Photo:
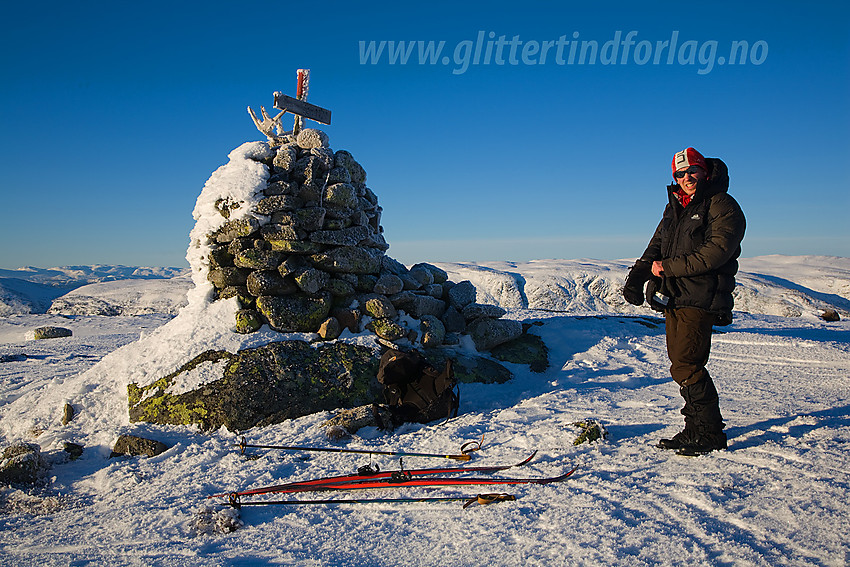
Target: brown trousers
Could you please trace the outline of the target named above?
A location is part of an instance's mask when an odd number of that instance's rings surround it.
[[[680,385],[680,393],[686,402],[681,412],[685,416],[686,428],[693,428],[703,433],[719,433],[724,426],[719,408],[719,400],[716,388],[706,368],[709,357],[712,331],[715,315],[696,308],[678,308],[665,311],[665,318],[667,349],[671,364],[670,370],[672,378]]]
[[[715,316],[703,310],[695,308],[679,308],[665,311],[666,336],[668,355],[671,362],[670,372],[673,379],[681,386],[689,386],[698,382],[709,375],[705,367],[708,361],[711,343],[711,334]]]

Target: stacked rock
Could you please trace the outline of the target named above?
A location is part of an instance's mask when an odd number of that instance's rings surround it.
[[[347,150],[332,151],[326,133],[315,129],[304,129],[296,136],[283,137],[281,146],[250,158],[266,165],[269,173],[267,184],[249,214],[220,223],[214,232],[207,235],[209,279],[220,298],[238,297],[242,308],[237,314],[236,330],[244,334],[255,331],[265,324],[278,331],[318,333],[322,339],[333,340],[346,328],[357,334],[367,328],[386,340],[395,341],[406,338],[428,347],[459,342],[458,334],[468,332],[480,351],[520,336],[523,328],[518,321],[499,320],[506,312],[497,306],[475,304],[475,287],[469,282],[451,283],[445,271],[429,264],[418,264],[409,269],[385,254],[389,246],[384,238],[378,197],[366,186],[366,172]],[[225,219],[245,204],[222,196],[214,207]]]

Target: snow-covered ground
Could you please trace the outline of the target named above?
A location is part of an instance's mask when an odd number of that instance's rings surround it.
[[[248,459],[233,446],[239,435],[225,430],[204,434],[190,428],[128,423],[125,384],[129,372],[159,367],[153,360],[168,351],[190,351],[206,339],[202,332],[175,344],[182,319],[142,310],[138,316],[11,314],[0,322],[0,392],[0,446],[22,440],[39,444],[53,464],[47,488],[26,491],[9,488],[0,491],[0,565],[316,565],[327,566],[442,565],[848,565],[850,559],[850,330],[850,258],[768,256],[742,260],[735,321],[715,334],[709,368],[719,388],[730,449],[702,457],[687,459],[653,448],[656,441],[681,429],[679,389],[668,379],[662,320],[649,310],[626,305],[618,294],[629,262],[573,261],[441,265],[455,282],[468,278],[478,289],[479,301],[502,304],[512,318],[543,323],[531,329],[549,345],[551,366],[543,375],[511,364],[515,379],[503,385],[462,384],[460,416],[447,424],[407,425],[389,435],[367,427],[348,440],[331,445],[320,426],[331,414],[319,414],[241,433],[252,443],[349,447],[448,453],[483,435],[484,445],[469,465],[516,462],[538,450],[532,463],[506,474],[527,477],[552,476],[578,464],[578,472],[562,484],[503,487],[518,500],[464,509],[456,502],[430,503],[253,507],[241,509],[243,527],[231,533],[216,533],[202,521],[223,508],[210,494],[355,470],[370,460],[363,455],[252,450]],[[120,432],[160,439],[171,448],[157,457],[108,459],[111,444]],[[474,495],[491,487],[456,489],[389,489],[358,497]],[[578,431],[571,423],[593,417],[610,431],[607,441],[573,446]],[[26,332],[43,324],[72,328],[73,337],[26,342]],[[85,444],[83,456],[73,462],[63,457],[63,442]],[[68,426],[61,426],[62,408],[67,401],[80,413]],[[826,307],[838,310],[843,320],[829,323],[817,317]],[[95,289],[85,297],[122,296],[112,283],[108,290]],[[137,307],[157,300],[134,287]],[[447,464],[408,457],[406,467]],[[384,470],[399,465],[390,457],[372,458]]]

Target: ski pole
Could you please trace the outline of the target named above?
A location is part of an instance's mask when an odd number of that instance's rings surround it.
[[[405,457],[415,457],[442,458],[460,461],[467,461],[471,460],[470,452],[480,449],[481,445],[480,442],[476,442],[474,448],[467,448],[471,443],[467,443],[462,446],[460,454],[441,454],[393,451],[336,448],[324,447],[288,446],[276,445],[248,444],[244,436],[240,443],[236,445],[240,448],[242,454],[244,454],[246,448],[255,448],[313,452],[353,453],[358,454],[383,455]]]
[[[245,506],[286,505],[350,504],[370,504],[403,503],[435,502],[448,501],[462,501],[464,509],[473,504],[487,505],[498,502],[509,501],[515,501],[516,497],[506,493],[481,494],[473,497],[466,496],[448,497],[395,498],[365,499],[324,499],[302,500],[286,500],[254,501],[242,502],[237,494],[231,495],[228,504],[234,508],[239,509]]]

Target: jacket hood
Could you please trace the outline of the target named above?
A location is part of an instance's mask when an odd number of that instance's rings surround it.
[[[719,158],[705,158],[709,171],[709,175],[707,180],[699,182],[693,200],[697,201],[708,198],[719,193],[723,193],[728,191],[729,183],[728,169],[725,163]],[[668,191],[671,203],[677,202],[676,193],[679,189],[679,185],[674,182],[668,186]]]

